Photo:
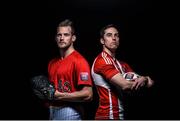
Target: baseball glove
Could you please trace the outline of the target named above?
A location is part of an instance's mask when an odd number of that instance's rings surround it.
[[[39,98],[43,100],[53,100],[54,98],[55,89],[53,84],[51,84],[47,77],[43,75],[41,75],[33,77],[30,81],[31,81],[32,90],[35,95]]]

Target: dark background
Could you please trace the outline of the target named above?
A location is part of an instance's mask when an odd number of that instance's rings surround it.
[[[30,78],[36,75],[43,74],[47,74],[47,65],[50,59],[58,55],[57,47],[54,38],[57,26],[59,22],[67,18],[73,20],[75,25],[77,34],[77,40],[75,43],[75,48],[85,56],[91,65],[93,60],[101,50],[101,47],[99,43],[99,31],[104,25],[112,23],[117,25],[120,27],[121,39],[120,47],[117,53],[117,58],[121,59],[129,63],[136,72],[142,75],[148,75],[155,81],[155,85],[150,89],[127,95],[125,100],[126,118],[129,119],[179,119],[178,113],[179,105],[179,92],[178,57],[179,57],[177,40],[179,40],[176,35],[178,13],[177,10],[177,5],[171,2],[163,2],[151,0],[77,0],[66,0],[52,1],[8,1],[0,5],[3,7],[1,17],[2,30],[1,43],[1,70],[2,77],[1,82],[1,103],[2,109],[1,119],[25,119],[48,119],[48,115],[47,110],[42,103],[37,98],[33,96],[29,82]],[[87,111],[87,119],[93,119],[97,102],[96,99],[89,104],[85,104]],[[95,99],[97,98],[97,94],[95,93]]]

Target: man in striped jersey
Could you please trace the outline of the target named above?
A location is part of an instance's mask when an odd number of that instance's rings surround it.
[[[151,87],[153,84],[153,82],[149,76],[137,76],[130,67],[127,63],[119,61],[116,58],[116,51],[119,45],[119,33],[116,27],[117,26],[115,26],[111,24],[104,27],[100,32],[100,37],[101,35],[100,41],[103,47],[103,51],[97,56],[93,63],[91,71],[92,72],[92,76],[98,92],[99,96],[99,105],[96,114],[95,119],[99,120],[108,119],[124,119],[122,100],[121,91],[130,90],[136,90],[142,87]],[[135,77],[135,74],[137,78],[132,78]],[[127,74],[129,71],[129,75]]]

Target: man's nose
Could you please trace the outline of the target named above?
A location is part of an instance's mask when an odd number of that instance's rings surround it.
[[[116,40],[116,37],[114,36],[111,37],[113,38],[111,39]]]
[[[60,35],[60,40],[64,39],[64,35],[62,35],[61,37]]]

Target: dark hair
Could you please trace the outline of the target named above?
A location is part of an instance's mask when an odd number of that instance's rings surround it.
[[[61,27],[70,26],[72,31],[72,35],[76,34],[75,33],[75,29],[72,21],[68,19],[65,19],[65,20],[59,23],[58,27]]]
[[[107,25],[100,30],[100,37],[103,37],[104,33],[105,35],[105,30],[112,27],[117,29],[118,31],[118,27],[116,25],[112,24],[109,24]]]

